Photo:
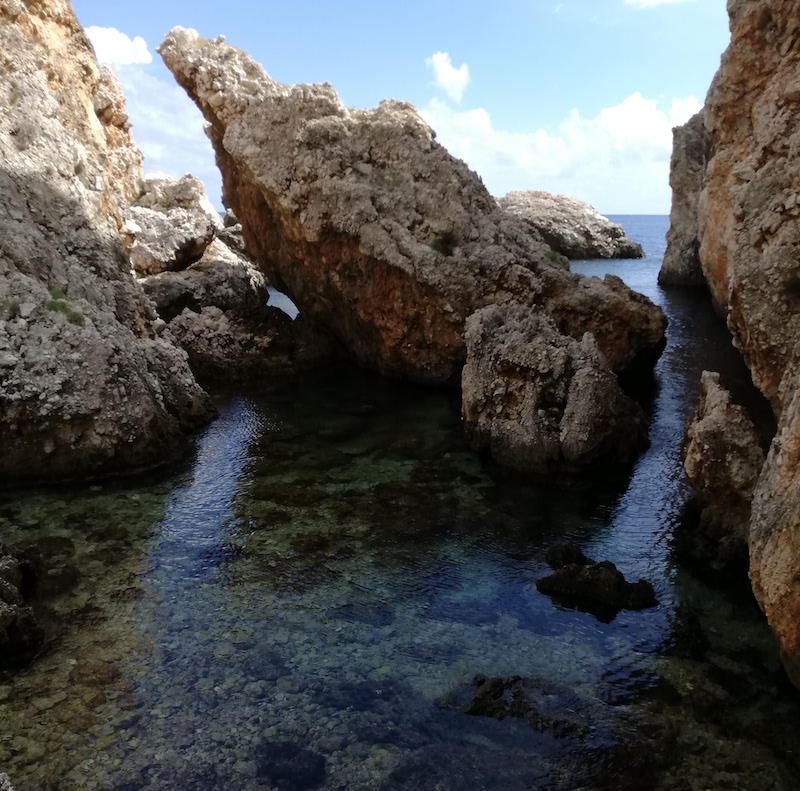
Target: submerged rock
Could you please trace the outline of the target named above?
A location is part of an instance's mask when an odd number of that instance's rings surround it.
[[[515,300],[535,312],[557,316],[559,330],[579,340],[590,329],[615,371],[661,347],[664,320],[658,308],[619,285],[593,281],[590,302],[573,296],[585,287],[586,279],[565,271],[563,259],[552,252],[529,223],[501,210],[475,174],[436,143],[434,134],[410,105],[388,100],[372,111],[346,110],[329,84],[286,87],[272,80],[247,54],[220,41],[205,40],[195,32],[176,27],[158,49],[168,67],[204,113],[222,174],[226,200],[241,222],[248,247],[275,287],[288,294],[305,317],[329,330],[358,361],[383,373],[429,383],[457,383],[466,355],[463,325],[476,309]],[[620,301],[632,320],[618,323]]]
[[[152,308],[130,273],[130,262],[121,244],[125,208],[141,189],[141,155],[133,143],[119,88],[110,73],[98,67],[91,47],[67,0],[49,0],[36,3],[7,3],[0,10],[0,44],[15,56],[0,67],[0,103],[6,109],[0,117],[0,408],[0,477],[73,476],[97,470],[120,470],[165,457],[185,431],[198,425],[211,415],[210,402],[193,377],[183,352],[154,333]]]
[[[640,610],[656,606],[657,602],[653,585],[643,579],[633,583],[627,581],[611,561],[595,562],[586,557],[578,548],[571,545],[559,545],[548,553],[547,559],[555,569],[554,573],[537,581],[536,586],[539,591],[547,595],[561,598],[578,603],[583,602],[609,608],[613,610],[628,609]]]
[[[729,392],[721,385],[719,374],[705,371],[702,376],[702,389],[696,409],[686,428],[683,447],[684,468],[702,509],[696,534],[689,538],[695,554],[719,565],[746,558],[752,497],[765,458],[755,426],[742,408],[733,403]]]
[[[627,237],[621,225],[612,222],[584,202],[562,195],[555,195],[541,191],[514,191],[499,199],[499,205],[508,212],[529,222],[552,248],[569,259],[631,259],[644,257],[644,250],[640,245]]]
[[[275,787],[283,791],[304,791],[322,786],[326,778],[326,760],[322,755],[305,748],[294,742],[267,741],[258,747],[255,756],[258,779],[267,782],[270,787]]]
[[[462,374],[463,421],[471,444],[478,450],[486,449],[499,461],[518,470],[542,472],[552,468],[570,469],[601,463],[625,463],[646,445],[646,426],[641,408],[624,394],[590,332],[580,342],[559,333],[552,322],[517,305],[490,306],[474,314],[467,322],[467,361]]]
[[[137,273],[144,275],[183,269],[199,260],[222,227],[222,221],[206,196],[202,181],[188,174],[179,180],[168,178],[148,178],[144,180],[144,192],[128,210],[125,228],[129,236],[128,243],[131,262]]]
[[[672,203],[670,217],[670,227],[667,234],[667,246],[658,279],[660,284],[699,285],[705,283],[699,257],[698,224],[698,203],[702,187],[706,156],[704,113],[700,111],[685,124],[673,129],[673,148],[670,170],[670,184],[672,191]]]

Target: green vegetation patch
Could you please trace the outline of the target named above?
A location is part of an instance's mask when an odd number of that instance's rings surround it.
[[[54,298],[47,303],[47,309],[62,313],[66,318],[69,323],[79,325],[84,324],[84,318],[82,314],[76,310],[66,301],[62,298]]]

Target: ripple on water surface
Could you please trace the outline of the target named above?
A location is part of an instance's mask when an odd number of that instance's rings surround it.
[[[793,738],[800,724],[796,702],[784,685],[768,634],[750,599],[699,581],[674,557],[670,538],[686,497],[679,470],[678,443],[701,364],[726,358],[724,331],[694,298],[665,295],[654,286],[657,261],[626,262],[669,313],[674,334],[656,372],[650,449],[631,472],[533,481],[485,467],[465,446],[453,397],[389,383],[348,370],[276,384],[244,395],[218,395],[219,418],[199,437],[192,461],[158,478],[5,498],[0,505],[0,534],[11,543],[37,546],[49,562],[41,611],[52,638],[43,657],[26,669],[0,675],[0,771],[10,772],[18,791],[46,789],[559,789],[795,789],[798,777]],[[660,607],[603,618],[555,603],[535,590],[549,545],[566,537],[581,544],[591,557],[612,559],[629,577],[646,576],[656,585]],[[711,349],[695,350],[687,328],[691,320],[708,322]]]

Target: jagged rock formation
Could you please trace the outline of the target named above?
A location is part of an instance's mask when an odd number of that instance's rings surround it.
[[[546,243],[559,253],[572,260],[589,259],[631,259],[644,257],[644,250],[639,244],[629,239],[621,226],[610,221],[591,206],[579,200],[562,195],[555,195],[541,191],[512,191],[497,202],[506,211],[529,222],[539,232]]]
[[[246,243],[272,284],[289,295],[304,316],[326,328],[362,363],[381,372],[429,383],[457,383],[466,355],[464,328],[466,318],[479,308],[514,300],[546,314],[558,315],[559,329],[577,339],[592,329],[599,347],[617,370],[656,352],[663,339],[663,317],[651,303],[633,297],[627,289],[597,281],[584,293],[585,279],[565,271],[561,257],[552,252],[528,223],[500,210],[477,176],[435,142],[434,135],[410,105],[389,101],[370,111],[346,110],[330,85],[285,87],[275,82],[247,54],[220,41],[205,40],[193,31],[175,28],[158,48],[166,64],[204,113],[222,174],[226,200],[242,223]],[[626,322],[615,318],[623,302]]]
[[[702,109],[685,124],[673,129],[673,147],[670,172],[670,184],[672,191],[672,204],[670,216],[670,226],[667,236],[667,247],[659,276],[659,283],[666,285],[701,285],[705,282],[699,258],[698,223],[698,204],[706,162],[706,151],[704,113]]]
[[[120,92],[110,73],[98,67],[90,45],[67,0],[27,3],[6,0],[0,4],[0,41],[3,51],[14,54],[0,65],[0,161],[0,417],[0,478],[81,474],[87,471],[129,468],[165,454],[184,431],[210,416],[209,401],[190,373],[184,353],[154,334],[152,308],[130,273],[130,263],[121,245],[125,207],[141,188],[141,157],[131,138]]]
[[[756,488],[749,527],[750,572],[755,594],[777,638],[788,670],[800,687],[800,582],[796,570],[800,557],[799,446],[800,381],[797,376],[800,335],[800,280],[797,251],[800,247],[800,55],[800,19],[795,2],[780,0],[767,4],[751,0],[728,2],[732,40],[707,96],[705,108],[705,162],[698,201],[697,238],[701,268],[715,302],[725,310],[735,345],[741,350],[758,388],[767,396],[780,423]],[[679,187],[688,193],[674,198],[690,206],[696,186],[690,178]]]
[[[691,532],[692,552],[718,566],[747,557],[748,537],[753,494],[765,457],[757,430],[743,408],[733,403],[729,392],[721,385],[719,374],[704,371],[702,378],[702,390],[695,412],[686,428],[683,447],[684,467],[702,508],[699,527]]]
[[[222,227],[222,221],[208,199],[201,181],[188,174],[178,180],[167,178],[148,178],[144,180],[143,192],[128,210],[125,227],[128,234],[128,247],[132,265],[137,273],[144,275],[182,269],[199,260]]]
[[[646,444],[645,420],[640,407],[623,393],[592,335],[588,333],[579,341],[561,334],[550,320],[519,305],[509,304],[484,308],[468,319],[466,332],[467,358],[462,377],[463,419],[468,438],[476,450],[488,449],[497,460],[518,470],[543,472],[549,469],[573,469],[599,463],[625,463]]]

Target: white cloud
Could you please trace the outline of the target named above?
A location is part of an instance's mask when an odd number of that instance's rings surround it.
[[[651,7],[669,4],[673,4],[686,2],[688,0],[625,0],[626,4],[629,4],[642,7]]]
[[[457,70],[453,65],[449,54],[445,52],[438,52],[426,59],[426,65],[434,71],[436,85],[447,93],[452,100],[459,104],[470,79],[468,66],[465,62]]]
[[[138,64],[149,64],[154,60],[143,37],[137,36],[132,39],[125,34],[114,28],[91,26],[85,29],[94,48],[99,62],[111,66],[116,66]]]
[[[635,93],[617,105],[601,110],[595,118],[586,118],[576,109],[553,131],[513,132],[495,128],[488,112],[482,108],[458,111],[438,100],[431,100],[421,113],[437,132],[439,140],[455,155],[463,159],[481,175],[491,192],[499,196],[513,189],[537,189],[566,194],[586,201],[608,213],[668,213],[670,200],[668,173],[672,142],[671,128],[688,120],[702,105],[693,97],[673,100],[667,109],[661,109],[657,102]]]

